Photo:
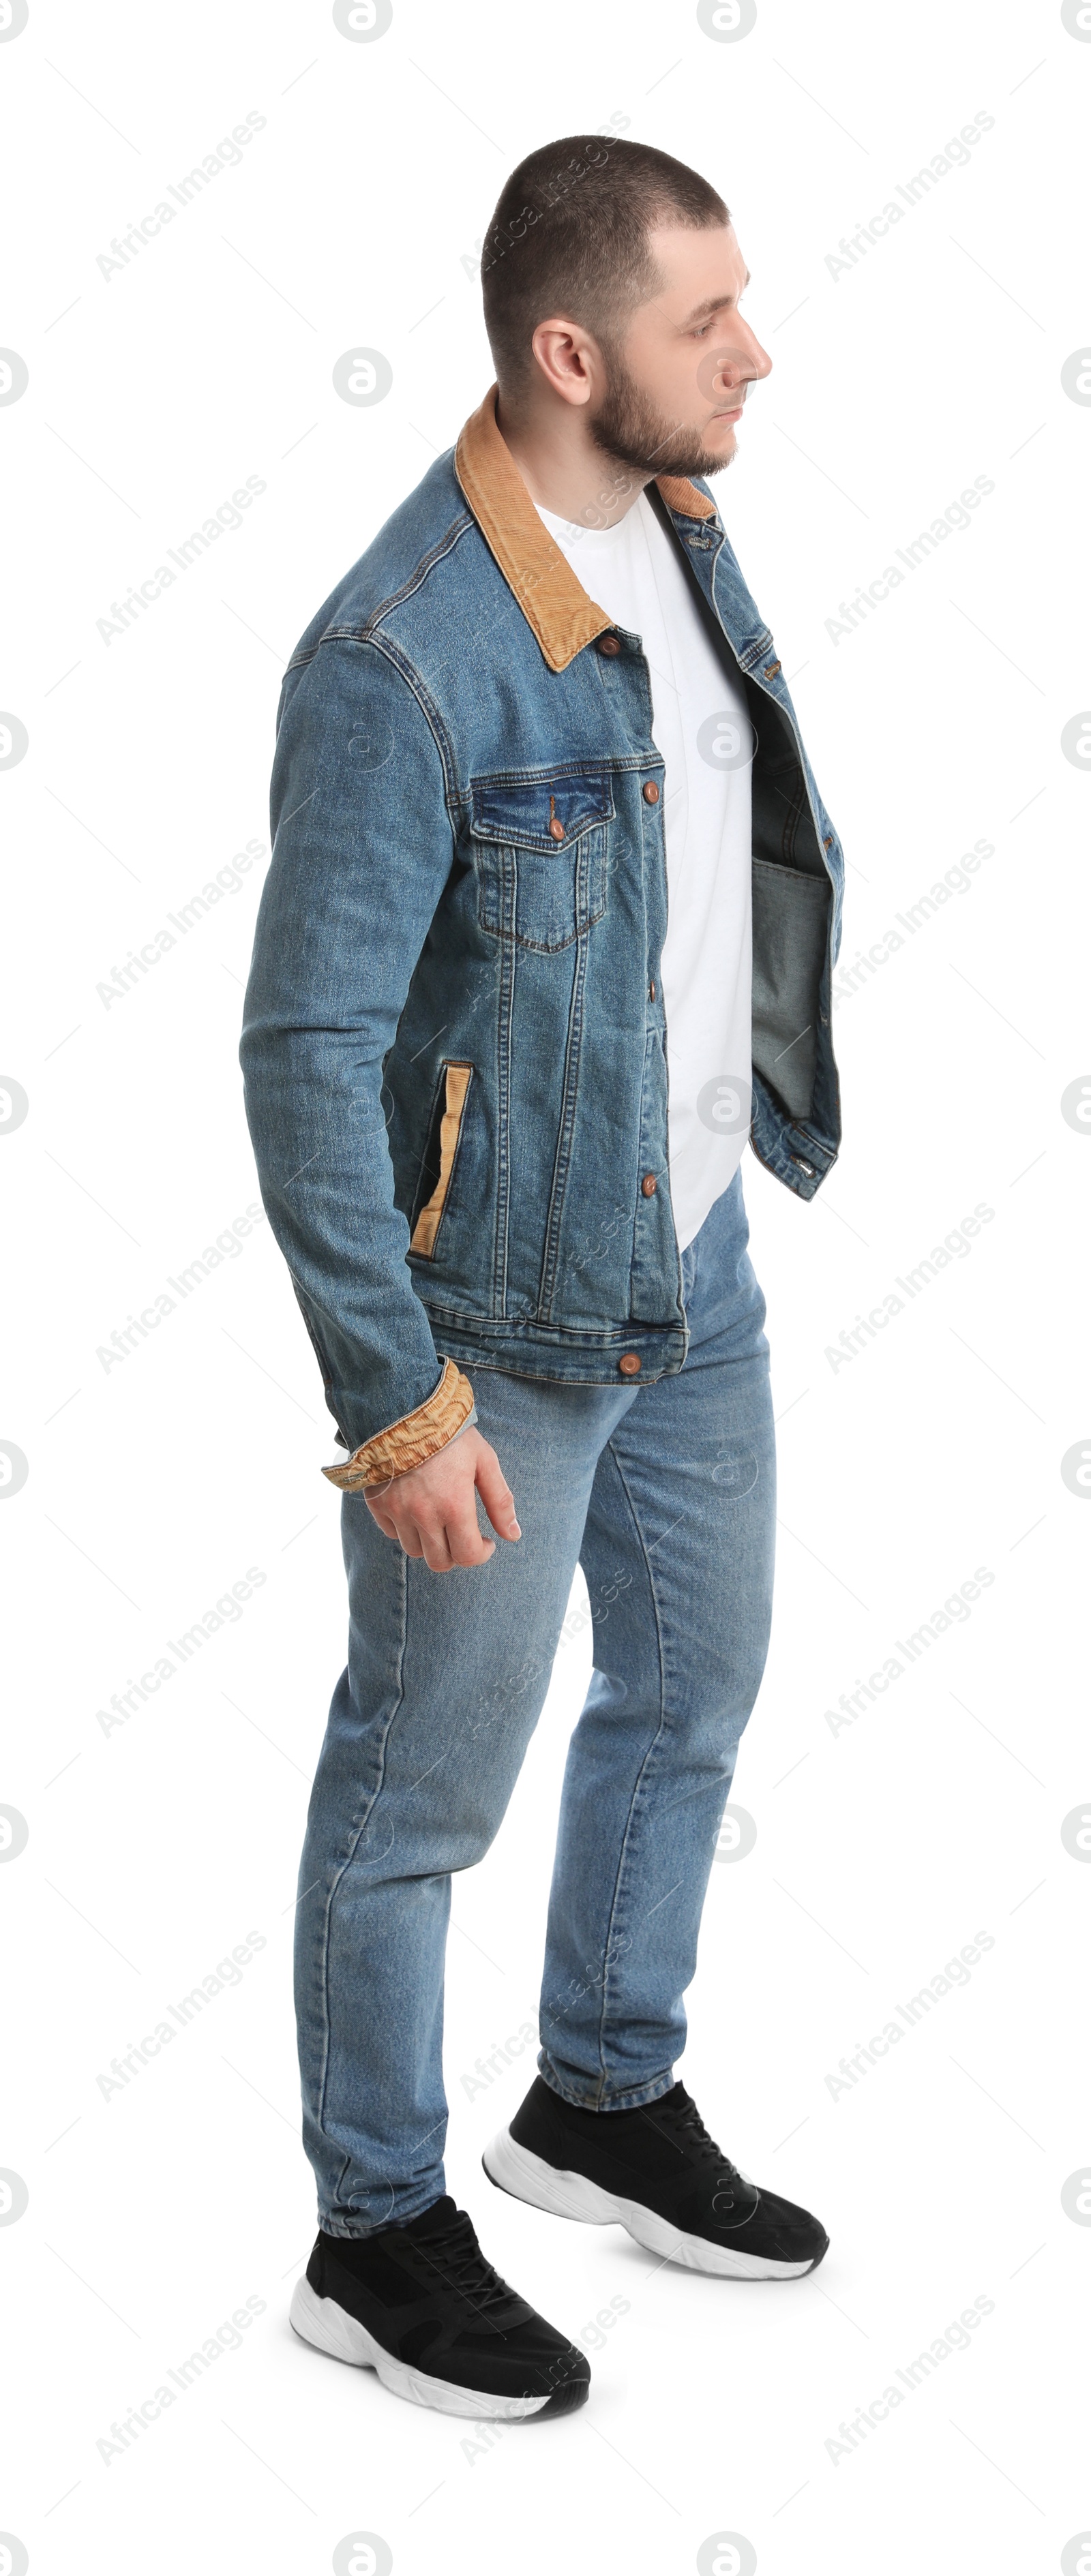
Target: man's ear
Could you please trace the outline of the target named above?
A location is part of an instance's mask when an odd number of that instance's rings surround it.
[[[601,369],[601,360],[596,344],[590,334],[564,317],[553,317],[536,325],[531,345],[538,381],[544,380],[553,394],[574,408],[586,405],[591,395],[593,381]]]

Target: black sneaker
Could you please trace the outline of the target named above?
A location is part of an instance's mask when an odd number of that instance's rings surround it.
[[[340,2238],[320,2232],[305,2273],[294,2291],[289,2322],[300,2337],[338,2360],[375,2369],[384,2387],[416,2404],[467,2418],[511,2421],[567,2413],[587,2400],[590,2376],[588,2360],[503,2281],[481,2253],[471,2219],[446,2195],[407,2224],[388,2227],[364,2238]]]
[[[736,2279],[790,2279],[807,2273],[819,2264],[830,2242],[819,2221],[803,2209],[759,2188],[741,2175],[708,2134],[695,2105],[679,2081],[668,2094],[641,2109],[603,2113],[570,2106],[538,2077],[509,2127],[496,2136],[482,2157],[485,2171],[500,2188],[547,2211],[593,2224],[619,2223],[644,2247],[687,2268]]]

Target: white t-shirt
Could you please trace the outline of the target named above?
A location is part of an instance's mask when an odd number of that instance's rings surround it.
[[[741,682],[728,675],[709,642],[675,550],[643,494],[615,526],[588,530],[541,509],[538,513],[588,595],[622,628],[640,638],[652,681],[653,740],[665,763],[664,816],[669,924],[660,964],[668,1047],[670,1184],[679,1249],[686,1249],[739,1166],[749,1127],[751,1078],[751,726]]]

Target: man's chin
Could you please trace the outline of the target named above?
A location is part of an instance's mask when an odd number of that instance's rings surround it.
[[[712,447],[695,432],[676,428],[651,444],[650,425],[633,418],[592,422],[592,432],[595,442],[617,467],[649,477],[667,476],[686,480],[695,475],[710,477],[719,473],[732,462],[737,452],[735,423],[726,423],[721,441]]]
[[[724,470],[735,460],[738,450],[733,429],[728,443],[718,449],[692,448],[656,461],[653,471],[656,476],[665,475],[683,479],[699,476],[710,478]]]
[[[737,453],[736,426],[729,422],[715,444],[707,444],[693,433],[674,442],[665,440],[654,465],[654,473],[686,478],[696,475],[711,477],[724,470],[734,459]]]

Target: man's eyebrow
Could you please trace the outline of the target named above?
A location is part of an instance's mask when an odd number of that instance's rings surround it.
[[[738,300],[733,291],[709,298],[694,308],[680,327],[684,329],[703,319],[710,317],[713,313]],[[751,281],[751,274],[748,270],[742,286],[738,291],[739,297]]]

